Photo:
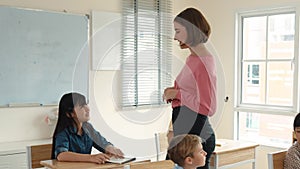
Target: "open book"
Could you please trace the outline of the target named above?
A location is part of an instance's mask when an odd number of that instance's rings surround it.
[[[122,164],[132,161],[136,160],[136,158],[134,157],[129,157],[119,158],[111,157],[110,160],[106,161],[112,163]]]

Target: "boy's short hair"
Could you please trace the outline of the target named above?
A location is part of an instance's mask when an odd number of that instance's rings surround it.
[[[171,160],[175,163],[181,166],[184,166],[184,161],[186,157],[193,157],[193,153],[195,152],[197,145],[201,143],[201,139],[199,136],[190,134],[181,134],[183,135],[178,135],[171,139],[168,150],[168,155]]]
[[[298,113],[295,118],[294,121],[293,126],[295,131],[296,127],[300,127],[300,113]]]

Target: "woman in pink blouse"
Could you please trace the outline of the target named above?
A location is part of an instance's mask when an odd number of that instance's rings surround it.
[[[215,147],[215,137],[214,132],[209,122],[208,116],[214,115],[216,108],[216,72],[214,56],[209,52],[205,45],[211,32],[210,26],[201,12],[194,8],[187,8],[175,17],[174,22],[175,35],[174,39],[178,41],[181,49],[190,49],[190,54],[187,58],[184,66],[176,78],[174,86],[165,89],[163,97],[168,103],[171,102],[173,110],[172,115],[172,121],[174,136],[182,134],[194,134],[200,136],[203,141],[202,144],[203,148],[207,153],[206,163],[204,167],[199,167],[198,169],[209,169],[209,159]]]

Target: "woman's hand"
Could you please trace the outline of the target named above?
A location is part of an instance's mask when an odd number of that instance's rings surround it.
[[[103,164],[111,158],[106,154],[102,153],[98,153],[100,154],[92,154],[90,160],[91,162],[99,164]]]
[[[110,155],[108,156],[113,156],[117,158],[124,158],[124,154],[123,153],[120,149],[115,147],[111,145],[108,145],[105,149],[106,154]]]
[[[165,89],[164,92],[163,96],[163,100],[164,100],[168,101],[166,102],[169,103],[174,99],[176,99],[176,96],[178,92],[178,90],[173,87],[169,87]]]

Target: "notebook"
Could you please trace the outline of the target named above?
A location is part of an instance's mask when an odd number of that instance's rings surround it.
[[[134,157],[129,157],[119,158],[111,157],[110,160],[106,161],[110,163],[122,164],[136,160],[136,158]]]

